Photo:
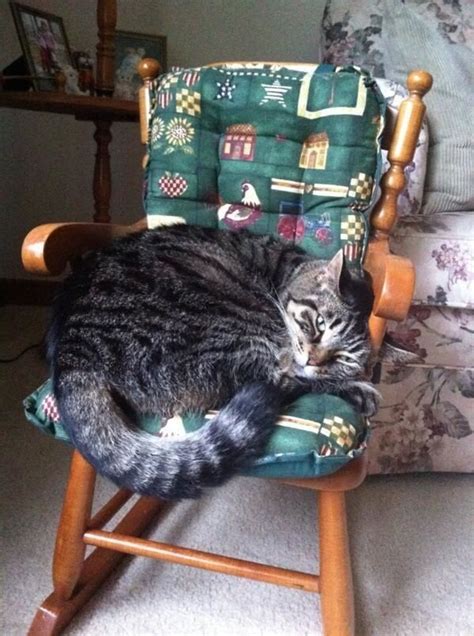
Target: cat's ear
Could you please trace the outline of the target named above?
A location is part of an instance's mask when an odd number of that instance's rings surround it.
[[[329,262],[327,266],[327,270],[328,274],[334,282],[338,283],[344,266],[344,254],[341,248],[333,257]]]
[[[330,277],[341,300],[350,307],[356,308],[359,313],[368,317],[372,309],[374,297],[369,277],[364,274],[363,276],[352,275],[346,263],[343,251],[341,248],[329,263],[327,270]]]
[[[347,294],[348,288],[351,284],[351,276],[346,265],[343,251],[341,248],[331,260],[328,264],[327,269],[329,277],[333,282],[340,297],[345,297]]]

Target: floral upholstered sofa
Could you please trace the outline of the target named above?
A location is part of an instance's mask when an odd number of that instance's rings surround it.
[[[370,473],[394,473],[414,471],[449,471],[472,472],[474,465],[474,173],[472,123],[472,72],[474,40],[474,5],[469,0],[451,1],[406,0],[402,2],[382,0],[358,0],[348,3],[343,0],[328,0],[324,14],[322,60],[329,63],[359,65],[386,79],[381,82],[386,98],[395,105],[404,91],[399,85],[409,69],[424,68],[434,75],[434,86],[427,98],[428,120],[420,137],[414,161],[406,173],[408,185],[400,201],[400,217],[392,242],[392,250],[411,259],[416,266],[417,278],[414,302],[408,317],[403,323],[391,325],[390,334],[395,341],[417,355],[415,361],[401,365],[386,361],[382,365],[380,388],[384,399],[382,407],[374,421],[370,450]]]

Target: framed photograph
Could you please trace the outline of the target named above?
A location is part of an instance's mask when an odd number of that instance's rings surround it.
[[[141,81],[137,71],[137,65],[140,60],[145,57],[151,57],[157,59],[161,66],[160,73],[164,73],[167,69],[166,40],[166,36],[137,33],[117,30],[115,42],[116,46],[115,57],[116,64],[114,97],[118,99],[131,100],[138,101],[138,91],[141,85]]]
[[[54,76],[57,70],[61,69],[66,70],[74,66],[62,18],[16,2],[11,2],[10,5],[23,52],[31,75],[34,76],[33,83],[35,90],[44,91],[56,91]]]

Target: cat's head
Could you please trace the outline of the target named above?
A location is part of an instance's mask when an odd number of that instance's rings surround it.
[[[308,261],[297,267],[287,284],[285,291],[281,296],[286,324],[290,335],[294,358],[300,374],[308,379],[319,378],[327,376],[352,377],[359,375],[363,372],[370,353],[370,346],[368,332],[368,319],[373,303],[372,287],[366,279],[352,275],[347,268],[341,249],[330,262]]]

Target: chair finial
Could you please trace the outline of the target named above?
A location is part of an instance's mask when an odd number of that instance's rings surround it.
[[[414,70],[409,73],[407,80],[407,86],[410,94],[417,94],[423,96],[431,89],[433,82],[433,78],[431,74],[425,71],[421,70]]]
[[[152,58],[143,58],[138,64],[137,69],[139,74],[141,78],[144,82],[150,81],[156,78],[160,71],[161,66],[159,62]]]

